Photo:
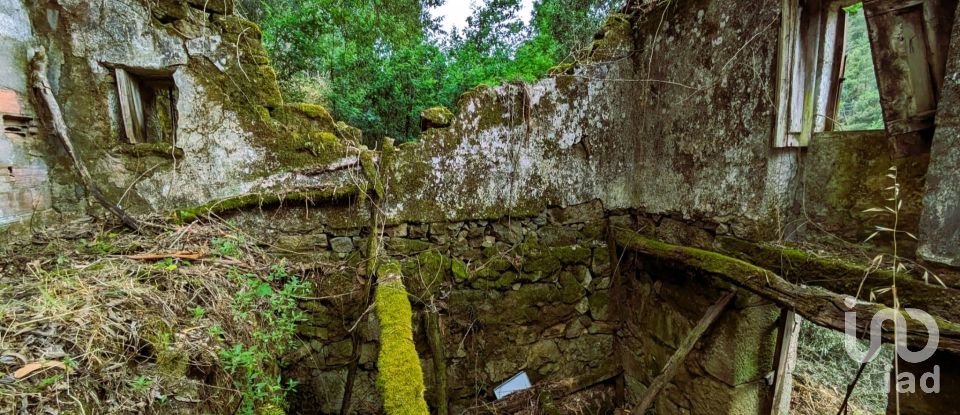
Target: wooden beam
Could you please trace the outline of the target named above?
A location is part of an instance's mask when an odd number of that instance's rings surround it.
[[[434,388],[433,392],[435,409],[437,415],[450,415],[449,404],[449,400],[447,392],[447,378],[446,374],[447,368],[440,323],[440,314],[435,308],[425,310],[424,314],[424,324],[429,347],[432,355],[434,374]]]
[[[872,291],[889,288],[893,277],[889,270],[870,270],[867,265],[858,264],[848,259],[833,257],[810,253],[798,249],[776,245],[752,242],[730,237],[721,237],[716,239],[716,245],[719,252],[772,271],[791,283],[802,285],[813,285],[824,288],[838,294],[855,296],[859,290],[863,293],[860,297],[865,297]],[[945,288],[934,282],[929,283],[905,273],[899,273],[897,279],[898,296],[903,307],[921,309],[945,321],[960,322],[960,289]],[[878,296],[877,301],[893,307],[892,296]],[[942,274],[944,281],[952,286],[955,282],[953,275]]]
[[[773,415],[789,415],[793,385],[793,373],[797,360],[797,347],[801,320],[794,311],[784,310],[783,319],[778,341],[776,377],[774,387],[773,403],[771,413]]]
[[[669,384],[679,371],[683,363],[698,341],[716,321],[735,296],[735,292],[728,292],[710,307],[698,323],[684,339],[678,347],[676,351],[667,362],[660,374],[651,382],[639,404],[631,412],[643,415],[650,408],[661,391]]]
[[[694,248],[672,245],[640,235],[628,229],[619,228],[614,230],[617,243],[633,252],[673,263],[748,290],[784,308],[795,311],[799,315],[816,324],[839,331],[845,331],[846,313],[855,313],[856,331],[858,335],[867,335],[873,316],[889,307],[884,305],[859,301],[848,307],[850,296],[837,294],[819,287],[799,286],[786,281],[775,273],[743,261],[714,252]],[[960,325],[934,316],[940,330],[939,349],[960,352]],[[906,333],[908,344],[918,347],[925,347],[928,339],[924,324],[904,314],[907,324]],[[893,343],[894,334],[891,323],[883,327],[881,335],[886,342]]]

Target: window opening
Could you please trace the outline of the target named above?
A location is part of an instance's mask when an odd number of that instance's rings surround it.
[[[171,74],[161,74],[145,72],[141,74],[135,74],[126,69],[119,68],[115,71],[124,133],[128,142],[133,143],[168,143],[172,145],[176,145],[176,123],[177,115],[176,104],[178,96],[177,90]]]
[[[865,15],[862,2],[843,8],[840,17],[843,22],[844,44],[838,86],[839,95],[836,101],[835,122],[831,123],[834,131],[880,130],[884,128],[879,92]]]
[[[794,0],[782,0],[783,17],[781,30],[778,83],[778,111],[774,146],[779,147],[806,147],[813,133],[829,129],[828,120],[836,107],[830,97],[837,97],[837,77],[843,45],[842,19],[839,19],[840,7],[848,5],[852,1]]]

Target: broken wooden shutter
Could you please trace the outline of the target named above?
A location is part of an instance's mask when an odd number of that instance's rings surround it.
[[[777,115],[773,147],[807,147],[813,132],[823,130],[822,116],[826,102],[817,95],[820,55],[822,51],[821,39],[824,28],[824,19],[823,8],[819,0],[781,0],[781,32],[779,41]]]
[[[794,54],[799,33],[799,9],[798,0],[781,0],[781,28],[778,49],[779,53],[778,62],[777,95],[777,108],[773,146],[778,148],[785,147],[791,147],[795,144],[789,140],[788,134],[790,118],[790,102],[794,69]]]
[[[115,71],[118,88],[118,100],[120,105],[123,125],[127,140],[133,143],[140,143],[145,142],[145,134],[143,101],[139,85],[136,79],[131,76],[126,70],[119,68]]]
[[[921,133],[933,127],[938,98],[944,75],[951,27],[957,0],[865,0],[864,4],[870,37],[886,129],[899,153],[912,153],[901,146],[920,141]]]

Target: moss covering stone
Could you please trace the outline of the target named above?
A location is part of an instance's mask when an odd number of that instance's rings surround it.
[[[451,124],[454,115],[451,110],[443,106],[436,106],[423,110],[420,115],[422,125],[422,129],[447,127]]]
[[[203,215],[214,214],[251,207],[278,204],[288,202],[306,201],[314,203],[325,200],[337,200],[358,194],[359,190],[356,186],[339,186],[326,189],[305,191],[301,192],[291,192],[282,194],[266,193],[249,193],[225,199],[209,202],[201,206],[177,210],[171,214],[178,222],[187,222],[195,220]]]
[[[620,58],[631,52],[633,39],[629,16],[625,14],[612,14],[603,23],[599,32],[602,36],[593,41],[593,49],[591,55],[591,60],[602,61]]]
[[[135,144],[126,144],[115,147],[114,151],[118,153],[138,157],[152,156],[157,157],[175,159],[182,159],[184,156],[184,151],[180,148],[174,146],[168,143],[137,143]]]
[[[373,157],[373,151],[367,150],[361,151],[360,158],[359,158],[362,170],[370,188],[373,190],[377,198],[381,200],[386,197],[386,191],[377,166]]]
[[[459,281],[469,280],[469,271],[467,265],[463,261],[458,258],[453,258],[452,261],[451,270],[455,278]]]
[[[393,237],[387,241],[387,246],[392,253],[403,255],[415,254],[426,251],[432,248],[433,245],[428,242],[419,240]]]
[[[383,399],[385,412],[389,415],[428,415],[427,403],[424,398],[425,388],[420,360],[415,348],[412,327],[412,308],[402,281],[401,269],[399,263],[392,261],[380,265],[377,273],[380,280],[376,289],[375,302],[375,311],[380,327],[380,340],[381,344],[377,362],[378,371],[377,384]]]

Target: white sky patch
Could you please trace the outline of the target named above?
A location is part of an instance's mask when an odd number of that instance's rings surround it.
[[[475,4],[481,4],[486,2],[483,0],[446,0],[445,5],[431,9],[431,13],[435,16],[442,17],[441,28],[448,33],[455,27],[462,30],[466,25],[467,19],[470,15]],[[533,4],[533,0],[521,0],[521,8],[518,16],[526,23],[529,23],[532,14]]]

